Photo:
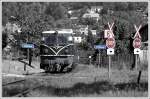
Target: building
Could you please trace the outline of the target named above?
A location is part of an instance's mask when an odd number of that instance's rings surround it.
[[[94,19],[98,21],[99,19],[100,18],[98,13],[86,13],[81,17],[84,18],[90,18]]]
[[[81,43],[82,41],[82,37],[80,36],[74,36],[73,39],[74,43]]]
[[[96,13],[97,11],[99,14],[99,11],[100,13],[103,8],[103,6],[91,6],[91,11]]]
[[[77,20],[79,18],[77,17],[70,17],[71,20]]]
[[[71,29],[59,29],[57,30],[59,34],[68,34],[72,35],[73,34],[73,30]],[[50,30],[52,31],[44,31],[41,33],[46,34],[51,34],[57,32],[54,30]]]
[[[76,24],[78,21],[78,17],[70,17],[70,19],[72,23],[72,24]]]
[[[9,33],[13,34],[13,33],[17,32],[21,32],[21,29],[19,25],[15,23],[12,23],[8,22],[5,27],[5,28],[8,32]]]
[[[84,27],[86,26],[82,27],[79,29],[80,34],[83,35],[88,35],[89,28],[87,27],[89,26]],[[98,34],[96,32],[98,31],[94,30],[90,30],[92,33],[92,35],[96,36]]]
[[[79,29],[80,34],[83,35],[88,35],[88,26],[81,26]]]
[[[93,36],[96,36],[98,34],[96,32],[98,31],[95,30],[91,30]]]

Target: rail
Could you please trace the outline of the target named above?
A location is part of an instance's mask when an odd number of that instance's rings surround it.
[[[41,86],[35,86],[37,87],[30,88],[23,91],[11,97],[22,97],[23,95],[23,97],[27,94],[33,90],[37,89],[38,88],[43,87]]]
[[[1,85],[4,86],[5,86],[14,84],[26,81],[24,80],[19,80],[11,82],[4,84]]]

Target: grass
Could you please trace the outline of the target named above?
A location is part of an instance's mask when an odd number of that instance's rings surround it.
[[[82,70],[82,72],[80,71],[74,73],[76,74],[65,74],[61,76],[48,76],[33,78],[25,78],[29,80],[25,83],[21,85],[17,85],[9,87],[3,88],[3,95],[4,97],[8,97],[14,95],[19,92],[20,92],[25,89],[32,87],[35,85],[38,85],[43,86],[25,95],[25,97],[114,97],[112,96],[119,97],[147,97],[148,93],[148,83],[147,72],[145,71],[144,70],[141,76],[141,80],[140,84],[136,84],[138,71],[120,70],[113,70],[112,68],[112,72],[111,79],[108,79],[107,74],[107,69],[102,68],[100,69],[95,69],[93,68],[90,73],[88,70]],[[82,79],[80,76],[81,74],[83,77]]]
[[[68,73],[60,75],[55,74],[57,75],[52,74],[48,76],[44,76],[40,77],[38,76],[35,78],[24,78],[27,79],[27,83],[15,85],[7,87],[3,87],[3,97],[10,97],[24,90],[34,86],[34,85],[38,85],[43,86],[25,95],[25,97],[75,97],[111,97],[115,96],[120,97],[132,97],[136,96],[141,97],[147,97],[148,95],[148,71],[143,69],[141,77],[140,84],[136,84],[138,75],[138,70],[130,70],[127,68],[116,69],[112,64],[111,71],[111,79],[108,79],[108,69],[106,68],[96,68],[95,66],[91,65],[78,65],[78,67],[72,72],[74,73]],[[15,78],[11,77],[9,78],[3,77],[3,82],[6,83],[10,81],[13,81],[13,79],[17,79],[18,80],[22,78]]]
[[[26,97],[30,96],[31,97],[64,97],[84,97],[82,96],[86,97],[90,96],[99,97],[99,96],[106,97],[118,96],[123,97],[140,97],[144,96],[145,98],[147,95],[148,87],[148,83],[142,83],[138,85],[135,83],[128,83],[116,84],[114,85],[106,81],[101,81],[103,82],[95,82],[90,84],[80,83],[75,84],[73,87],[67,88],[59,88],[52,86],[44,86],[33,91],[26,95],[24,96]],[[9,94],[8,97],[14,95],[19,92],[21,92],[21,87],[16,87],[12,89],[11,89]]]
[[[83,96],[87,97],[88,96],[100,96],[104,97],[117,96],[126,96],[130,97],[139,96],[147,96],[148,84],[149,83],[142,83],[138,85],[135,83],[128,83],[116,84],[114,85],[106,81],[101,81],[103,82],[95,82],[90,84],[80,83],[75,84],[73,87],[69,88],[58,88],[51,86],[41,87],[41,88],[36,90],[29,94],[31,95],[31,96],[36,94],[36,95],[40,96],[44,96],[61,97],[71,97],[75,96],[76,97]]]

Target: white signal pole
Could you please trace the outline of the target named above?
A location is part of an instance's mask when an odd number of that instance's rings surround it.
[[[109,65],[108,69],[109,75],[108,76],[110,80],[111,70],[111,56],[109,54]]]

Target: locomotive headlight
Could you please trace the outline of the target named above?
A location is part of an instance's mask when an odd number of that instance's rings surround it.
[[[44,53],[47,54],[48,53],[48,49],[44,49]]]
[[[45,39],[46,38],[42,37],[42,41],[45,41]]]
[[[67,49],[65,49],[65,54],[68,54],[69,52],[69,50]]]
[[[72,36],[69,36],[68,39],[68,41],[73,41],[73,40]]]

